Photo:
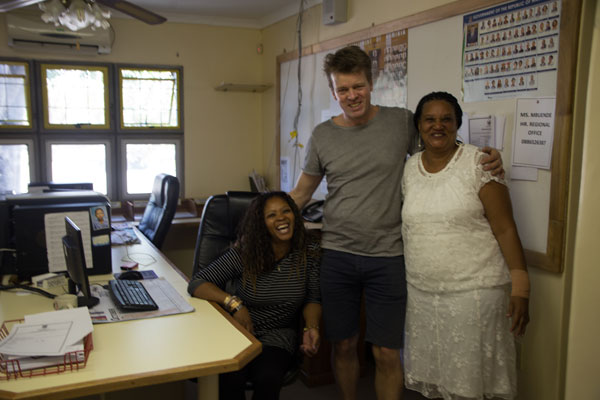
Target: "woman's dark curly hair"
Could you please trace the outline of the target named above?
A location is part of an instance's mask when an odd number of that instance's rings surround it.
[[[260,194],[252,201],[238,227],[238,238],[234,246],[239,250],[244,267],[243,278],[244,284],[250,282],[254,287],[257,277],[262,273],[271,271],[277,266],[272,246],[271,236],[266,227],[264,217],[264,209],[268,200],[275,197],[283,199],[290,207],[295,217],[290,252],[293,258],[293,264],[298,272],[305,272],[308,247],[308,235],[303,223],[302,217],[299,210],[294,201],[287,193],[278,191]]]

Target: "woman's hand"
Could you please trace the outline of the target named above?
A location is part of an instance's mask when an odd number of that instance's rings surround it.
[[[529,321],[528,304],[528,299],[526,298],[515,296],[511,296],[508,310],[507,317],[512,318],[512,322],[510,331],[516,336],[521,336],[525,333],[526,327]]]
[[[303,334],[303,342],[300,347],[303,353],[309,357],[314,356],[318,351],[320,344],[320,334],[318,328],[313,327],[306,330]]]
[[[233,318],[238,322],[248,331],[252,334],[254,334],[252,321],[248,310],[244,305],[243,307],[233,314]]]
[[[489,155],[482,158],[481,162],[485,171],[491,171],[492,175],[497,176],[503,179],[505,172],[503,168],[503,163],[500,154],[497,149],[487,146],[485,146],[480,150]]]

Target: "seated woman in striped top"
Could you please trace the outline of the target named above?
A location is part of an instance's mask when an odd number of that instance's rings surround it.
[[[231,248],[206,268],[198,271],[189,283],[188,292],[196,297],[217,302],[231,312],[234,318],[257,338],[263,345],[262,353],[242,370],[219,375],[220,399],[244,399],[245,381],[250,380],[254,385],[253,399],[278,399],[284,375],[293,361],[296,350],[298,318],[301,311],[305,321],[303,341],[300,347],[305,354],[312,356],[317,352],[320,341],[318,326],[321,314],[319,279],[319,242],[309,237],[295,202],[285,192],[272,192],[259,195],[253,200],[240,224],[238,239]],[[221,289],[228,281],[233,281],[235,290],[230,294]]]

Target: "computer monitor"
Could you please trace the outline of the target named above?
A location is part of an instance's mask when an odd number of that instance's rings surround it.
[[[58,191],[81,190],[93,190],[93,183],[87,182],[60,183],[52,182],[32,182],[28,184],[28,188],[29,192],[41,192]]]
[[[87,273],[81,231],[77,225],[68,217],[65,217],[66,234],[62,239],[63,247],[69,280],[69,293],[77,295],[80,290],[84,296],[78,296],[78,306],[93,307],[99,303],[99,299],[92,296]]]
[[[4,227],[6,237],[1,248],[14,250],[4,252],[2,274],[17,274],[20,281],[29,281],[34,276],[49,272],[51,264],[48,255],[52,255],[53,273],[65,264],[56,258],[57,254],[62,260],[62,235],[53,235],[54,229],[64,227],[64,216],[70,216],[80,228],[84,238],[90,238],[96,245],[91,246],[91,258],[86,259],[88,265],[87,274],[92,275],[107,274],[112,272],[110,242],[105,240],[110,233],[110,228],[107,224],[106,229],[94,229],[93,224],[95,217],[92,211],[99,207],[104,207],[106,216],[110,216],[110,200],[102,194],[91,191],[61,191],[48,193],[30,193],[7,196],[5,201],[0,200],[0,233]],[[83,213],[87,213],[90,223],[84,225]],[[91,242],[84,245],[85,249],[89,249]],[[3,209],[6,213],[3,220]]]

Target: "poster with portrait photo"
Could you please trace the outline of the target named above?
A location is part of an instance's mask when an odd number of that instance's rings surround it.
[[[560,0],[522,0],[506,3],[465,15],[463,19],[463,66],[462,71],[463,101],[468,102],[504,98],[538,96],[554,96],[556,90],[559,30],[561,5]],[[474,45],[474,35],[478,39]]]
[[[478,26],[480,26],[476,23],[471,24],[467,25],[467,32],[465,41],[466,45],[466,47],[470,47],[475,46],[478,44]]]

